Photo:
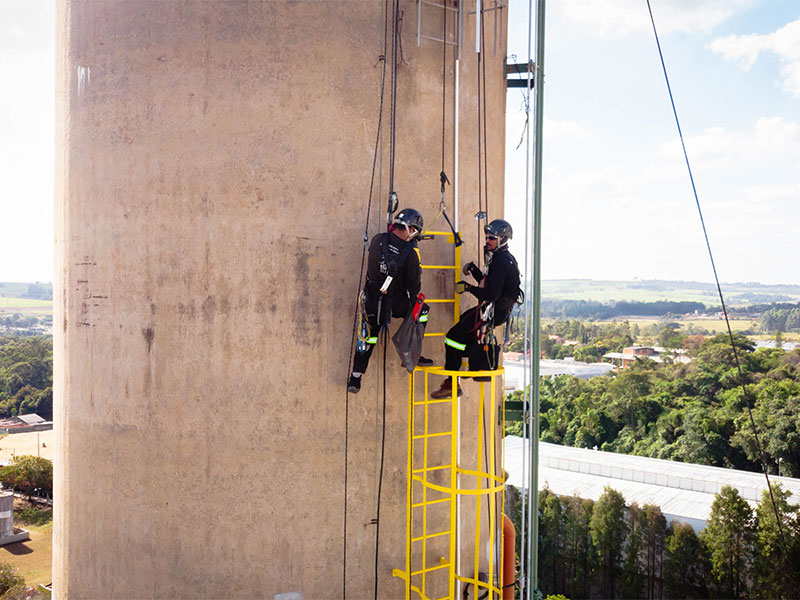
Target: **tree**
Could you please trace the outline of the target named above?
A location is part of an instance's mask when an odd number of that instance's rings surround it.
[[[30,497],[36,494],[52,496],[53,474],[52,462],[44,458],[27,455],[15,456],[8,466],[0,468],[0,481],[4,488],[17,490],[26,494]]]
[[[602,589],[606,599],[615,597],[616,584],[619,577],[623,546],[628,529],[625,519],[625,501],[623,495],[607,486],[599,500],[595,504],[590,523],[590,530],[593,544],[597,552],[602,576]]]
[[[764,490],[756,511],[756,533],[754,571],[753,576],[755,583],[754,596],[758,598],[800,598],[800,583],[797,579],[800,575],[800,523],[798,519],[800,512],[800,507],[789,504],[788,500],[791,496],[790,491],[782,488],[780,483],[773,483],[774,509],[768,490]],[[775,508],[781,518],[782,536],[776,520]]]
[[[643,537],[643,526],[644,512],[634,503],[627,509],[629,532],[625,549],[625,558],[621,573],[620,592],[621,597],[625,599],[637,599],[642,598],[642,592],[644,585],[644,577],[641,571],[641,565]]]
[[[645,598],[652,600],[663,597],[663,585],[662,581],[666,530],[666,521],[659,506],[651,505],[646,505],[642,508],[643,518],[642,530],[643,546],[643,555],[644,565],[643,574],[645,581]]]
[[[540,518],[540,546],[539,557],[540,589],[546,594],[559,592],[564,590],[563,562],[564,530],[564,513],[560,498],[545,487],[539,494]]]
[[[666,546],[667,554],[664,565],[664,584],[667,597],[674,600],[689,598],[706,597],[701,593],[703,580],[701,565],[703,549],[697,536],[690,524],[679,522],[673,522],[669,527],[666,538]]]
[[[724,598],[740,598],[745,596],[748,590],[747,585],[752,558],[753,526],[753,513],[749,505],[733,487],[726,485],[715,496],[707,525],[700,538],[710,554],[712,574]]]
[[[0,595],[3,595],[13,588],[24,585],[25,581],[14,566],[4,562],[0,562]]]
[[[597,562],[597,558],[592,541],[590,525],[594,507],[594,501],[573,496],[563,499],[566,510],[566,519],[564,541],[566,589],[567,594],[573,598],[589,598],[592,584],[591,576]]]

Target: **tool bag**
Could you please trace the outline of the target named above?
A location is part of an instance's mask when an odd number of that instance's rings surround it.
[[[499,361],[500,345],[493,341],[485,343],[481,342],[476,342],[468,346],[469,371],[489,371],[496,370],[499,365]],[[472,377],[477,381],[489,381],[491,377]]]
[[[392,340],[399,355],[403,365],[409,373],[413,372],[420,357],[428,311],[428,305],[424,303],[424,295],[420,294],[413,309],[408,311],[401,325],[393,336]]]

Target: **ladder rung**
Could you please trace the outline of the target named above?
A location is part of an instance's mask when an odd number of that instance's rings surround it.
[[[440,38],[429,36],[424,34],[420,34],[419,36],[420,38],[429,40],[441,43],[442,42],[444,41],[444,43],[458,47],[458,43],[456,42],[449,41],[445,41]]]
[[[439,437],[447,436],[452,435],[452,431],[448,431],[446,432],[432,433],[413,436],[413,439],[419,439]]]
[[[452,534],[453,533],[449,530],[445,531],[432,534],[425,535],[411,539],[412,542],[415,542],[434,538]]]
[[[453,500],[450,498],[445,498],[429,501],[413,504],[410,506],[413,508],[419,508],[419,507],[448,502]]]
[[[458,266],[454,265],[420,265],[422,269],[452,269],[454,270],[459,268]]]
[[[421,4],[432,6],[438,8],[442,8],[449,11],[458,13],[459,8],[455,7],[446,6],[445,4],[441,4],[427,0],[421,0]]]
[[[423,405],[427,405],[452,402],[452,398],[448,397],[448,398],[440,400],[430,400],[419,402],[414,402],[415,407],[416,406]]]
[[[425,301],[427,303],[454,303],[456,299],[430,299],[426,298]]]
[[[420,473],[428,471],[433,471],[447,469],[452,467],[452,465],[447,464],[449,465],[444,465],[432,467],[427,467],[420,469],[414,469],[413,468],[412,473]]]
[[[445,336],[446,334],[446,332],[433,332],[429,333],[426,333],[425,332],[424,337],[428,337]]]
[[[445,563],[441,564],[434,567],[424,569],[417,571],[412,572],[410,576],[419,575],[423,573],[427,573],[444,568],[450,567],[449,561]]]

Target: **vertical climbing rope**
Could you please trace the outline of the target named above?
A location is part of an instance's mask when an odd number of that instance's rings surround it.
[[[776,519],[785,556],[788,556],[788,549],[778,509],[774,498],[773,489],[769,478],[767,464],[752,411],[752,402],[746,387],[744,375],[729,320],[726,306],[721,288],[699,199],[674,100],[656,27],[650,1],[646,0],[648,10],[672,108],[691,185],[702,228],[723,313],[744,399],[753,433],[756,447],[759,458],[766,481],[772,506]]]
[[[381,146],[386,74],[386,58],[388,39],[388,28],[389,0],[385,0],[383,9],[384,17],[383,46],[383,53],[379,56],[379,60],[382,64],[378,119],[368,197],[368,201],[365,219],[361,260],[356,297],[359,295],[364,275],[367,244],[369,239],[369,224],[374,187],[376,166],[379,152],[382,156]],[[349,391],[346,390],[344,418],[345,422],[344,443],[344,489],[343,512],[343,530],[342,591],[342,599],[346,598],[347,590],[347,511],[348,489],[349,429]],[[355,348],[356,324],[358,319],[359,303],[356,299],[351,337],[351,344],[349,353],[348,374],[352,363],[353,353]]]
[[[381,327],[380,334],[383,340],[383,358],[382,373],[383,395],[381,437],[380,460],[376,506],[376,515],[374,522],[376,527],[375,536],[374,569],[374,600],[378,600],[378,571],[380,548],[380,520],[383,476],[385,453],[386,414],[386,352],[389,340],[387,323],[380,323],[382,310],[379,306],[378,313],[378,319]],[[391,221],[392,214],[397,208],[396,203],[397,199],[394,186],[396,130],[397,73],[399,34],[398,29],[400,16],[399,11],[399,0],[394,0],[393,11],[394,16],[392,34],[393,40],[392,63],[392,86],[391,119],[389,181],[389,210],[387,216],[387,228]]]

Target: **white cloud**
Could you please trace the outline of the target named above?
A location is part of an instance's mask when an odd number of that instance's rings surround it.
[[[646,4],[640,0],[563,0],[554,6],[568,18],[576,22],[591,26],[592,30],[603,35],[625,35],[635,32],[652,30]],[[654,15],[660,34],[672,31],[691,32],[707,32],[742,8],[753,4],[755,0],[673,0],[667,3],[661,3],[653,8]]]
[[[782,117],[758,118],[751,131],[731,131],[724,127],[707,128],[702,134],[685,138],[687,151],[693,164],[707,170],[741,168],[749,164],[757,164],[772,163],[800,156],[800,125],[796,122],[786,120]],[[662,145],[661,153],[664,158],[670,160],[683,160],[683,155],[679,138]]]
[[[800,99],[800,19],[787,24],[773,33],[761,35],[757,34],[737,35],[732,35],[716,38],[707,46],[711,51],[721,56],[726,60],[735,61],[743,69],[751,68],[762,51],[771,51],[777,55],[781,62],[781,74],[783,78],[782,86],[783,90]]]

